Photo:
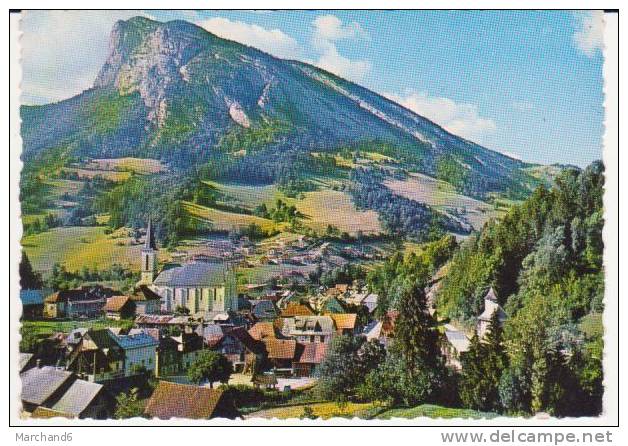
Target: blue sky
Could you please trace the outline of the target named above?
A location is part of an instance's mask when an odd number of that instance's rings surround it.
[[[602,51],[603,15],[595,12],[543,11],[222,11],[185,12],[146,11],[142,13],[159,20],[184,19],[196,23],[214,33],[256,47],[280,57],[309,62],[363,85],[394,100],[465,138],[526,161],[542,163],[568,163],[583,166],[602,156],[603,98]],[[98,11],[84,12],[39,11],[26,13],[22,22],[23,102],[30,104],[46,103],[70,97],[89,87],[107,55],[108,34],[114,22],[140,13],[129,11]]]

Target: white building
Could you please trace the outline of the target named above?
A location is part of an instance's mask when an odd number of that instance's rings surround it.
[[[178,266],[167,268],[157,274],[157,250],[150,220],[149,221],[146,233],[145,244],[141,251],[141,269],[142,273],[139,285],[145,285],[161,298],[161,312],[173,313],[178,307],[187,308],[191,315],[204,316],[210,313],[238,310],[236,278],[232,267],[221,261],[197,260]]]
[[[151,289],[162,297],[161,304],[162,311],[169,313],[175,311],[177,307],[186,307],[192,315],[206,315],[210,313],[229,311],[237,311],[238,306],[235,274],[231,268],[222,262],[216,262],[196,261],[179,266],[163,270],[153,282]]]
[[[507,316],[505,312],[498,302],[496,294],[492,287],[491,287],[484,299],[485,304],[483,313],[478,317],[477,330],[478,337],[482,340],[489,328],[491,319],[496,312],[500,323],[502,326],[507,318]]]

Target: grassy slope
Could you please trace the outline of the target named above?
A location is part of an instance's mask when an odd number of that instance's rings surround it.
[[[117,321],[106,319],[94,319],[96,320],[54,321],[22,321],[22,328],[25,332],[32,333],[38,336],[43,336],[50,335],[54,333],[62,332],[67,333],[76,328],[91,328],[98,329],[112,327],[127,327],[132,323],[128,321]]]
[[[104,234],[104,227],[62,227],[41,233],[24,237],[22,241],[22,245],[36,270],[46,273],[50,272],[54,263],[61,263],[70,271],[78,271],[84,266],[92,268],[107,269],[113,264],[117,263],[125,266],[132,270],[139,270],[139,264],[141,245],[128,245],[131,239],[127,237],[117,238],[113,235]]]
[[[365,234],[378,233],[382,231],[377,212],[371,210],[365,211],[361,211],[357,209],[348,193],[329,189],[326,189],[317,191],[305,193],[305,198],[294,203],[297,208],[305,217],[304,223],[319,232],[324,232],[328,224],[335,226],[341,231],[352,233],[362,230]]]
[[[489,219],[500,214],[490,204],[459,194],[450,184],[422,174],[412,173],[409,178],[402,180],[395,180],[391,179],[384,182],[385,185],[397,194],[433,207],[438,210],[445,212],[449,212],[454,208],[466,208],[466,218],[473,227],[477,230],[481,229],[482,225]]]
[[[366,234],[382,232],[376,211],[361,211],[356,208],[347,192],[331,190],[334,180],[317,179],[318,190],[304,193],[304,199],[289,198],[279,191],[275,185],[261,186],[250,186],[219,183],[207,180],[207,185],[220,191],[225,197],[225,204],[237,205],[250,210],[263,203],[270,208],[275,206],[276,199],[280,199],[290,205],[295,205],[298,211],[305,215],[303,223],[318,232],[324,232],[328,224],[338,227],[340,231],[354,233],[360,229]],[[255,222],[259,224],[263,222],[253,220],[251,216],[215,210],[207,208],[195,209],[189,208],[193,215],[209,220],[215,219],[221,227],[235,221]]]
[[[211,223],[213,229],[218,230],[228,230],[240,227],[244,227],[252,223],[259,225],[264,231],[270,231],[281,226],[270,220],[252,215],[233,213],[202,206],[189,202],[184,202],[185,209],[193,216],[207,222]]]
[[[489,418],[493,418],[497,416],[497,414],[480,412],[468,409],[450,408],[428,404],[424,404],[411,408],[399,408],[387,410],[377,415],[376,419],[407,418],[427,417],[432,418],[471,418],[476,419]]]

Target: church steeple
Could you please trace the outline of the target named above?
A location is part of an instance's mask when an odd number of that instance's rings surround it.
[[[157,250],[152,229],[151,219],[149,216],[148,223],[146,233],[145,243],[144,248],[147,249]]]
[[[141,279],[139,284],[150,285],[152,284],[157,272],[157,249],[152,228],[151,218],[149,218],[146,232],[146,236],[144,246],[141,251]]]

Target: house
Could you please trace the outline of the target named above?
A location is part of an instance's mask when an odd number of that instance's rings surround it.
[[[222,354],[231,362],[236,373],[253,373],[259,360],[260,362],[265,353],[265,347],[263,343],[255,339],[248,333],[244,327],[239,327],[230,330],[223,335],[222,339],[212,348]]]
[[[263,374],[258,374],[253,377],[251,381],[256,389],[262,387],[268,390],[276,389],[278,382],[275,373],[265,373]]]
[[[204,324],[197,327],[195,331],[198,335],[202,337],[206,345],[210,347],[215,346],[222,338],[227,328],[219,324],[212,323],[210,324]]]
[[[131,296],[131,300],[135,303],[135,312],[138,314],[159,314],[161,311],[161,297],[147,286],[142,284],[138,288],[135,293]]]
[[[124,359],[124,376],[128,377],[139,374],[143,371],[154,372],[156,363],[156,352],[159,342],[146,332],[118,336],[114,335],[115,341],[123,351]]]
[[[256,340],[263,340],[266,338],[278,338],[277,333],[274,324],[271,322],[257,322],[248,331],[251,337]]]
[[[144,412],[146,416],[162,419],[178,418],[197,419],[226,418],[234,419],[239,416],[234,404],[228,393],[221,389],[214,389],[190,385],[178,384],[165,381],[160,381],[147,403]]]
[[[135,312],[135,304],[129,296],[120,295],[118,296],[113,296],[107,299],[106,303],[103,309],[105,313],[106,318],[114,320],[128,319],[133,317]]]
[[[46,294],[46,291],[39,289],[24,289],[20,291],[20,298],[22,305],[22,314],[21,319],[26,320],[35,320],[43,318],[44,308],[44,298]]]
[[[321,313],[327,314],[328,313],[345,313],[346,311],[343,305],[338,298],[334,296],[330,296],[324,301],[321,307]]]
[[[502,307],[500,306],[494,289],[491,286],[484,299],[484,312],[478,317],[477,328],[477,333],[479,338],[482,339],[485,335],[489,328],[491,320],[494,314],[496,314],[500,324],[503,325],[507,318],[506,314]]]
[[[353,313],[345,313],[343,314],[333,313],[328,315],[333,319],[338,334],[341,335],[345,334],[350,335],[355,333],[356,329],[357,318],[357,314]]]
[[[302,343],[314,342],[323,343],[330,342],[332,338],[336,333],[336,328],[333,319],[329,316],[296,316],[298,317],[284,319],[282,333],[284,336],[292,338]]]
[[[283,310],[281,311],[280,316],[284,318],[288,317],[301,316],[311,316],[316,314],[314,312],[308,305],[297,303],[292,302],[287,304]]]
[[[262,321],[267,321],[275,319],[278,315],[277,309],[272,301],[267,299],[260,299],[258,300],[251,300],[251,313],[255,320]]]
[[[53,293],[45,298],[44,303],[44,317],[51,318],[76,318],[85,317],[90,318],[100,316],[107,299],[116,293],[111,289],[99,286],[85,286],[81,288],[69,290],[61,290]]]
[[[155,376],[158,377],[176,375],[185,373],[186,371],[196,359],[199,353],[204,347],[203,338],[196,333],[182,333],[178,336],[165,336],[158,339],[160,346],[156,349],[155,370]]]
[[[445,336],[446,342],[443,347],[443,353],[449,366],[460,370],[461,368],[460,358],[462,354],[468,351],[470,346],[470,341],[466,335],[462,332],[451,328],[445,329]]]
[[[68,357],[66,368],[75,373],[80,377],[91,382],[100,382],[112,379],[120,378],[125,376],[124,359],[124,350],[120,347],[116,341],[116,336],[108,329],[91,329],[86,332]]]
[[[111,400],[104,390],[103,385],[78,379],[77,375],[71,372],[48,366],[31,368],[20,374],[22,385],[21,398],[24,411],[36,417],[52,414],[73,418],[84,418],[107,419],[111,414]]]
[[[293,372],[296,377],[307,377],[314,376],[317,368],[323,361],[327,352],[328,344],[322,343],[308,343],[306,344],[298,344],[294,362],[293,363]]]
[[[283,339],[265,338],[263,341],[266,352],[266,357],[270,366],[278,372],[292,374],[292,363],[295,357],[296,347],[296,341],[291,339]]]
[[[369,294],[365,296],[363,300],[361,301],[361,305],[365,306],[368,309],[369,313],[373,313],[377,307],[378,299],[378,295],[373,293],[369,293]]]
[[[30,353],[19,353],[18,361],[19,367],[19,374],[33,367],[37,364],[37,361],[34,354]]]

